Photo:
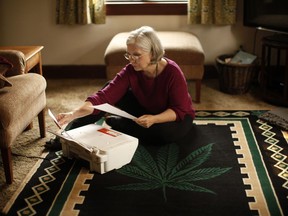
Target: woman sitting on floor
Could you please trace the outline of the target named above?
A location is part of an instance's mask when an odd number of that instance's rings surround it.
[[[186,80],[179,66],[173,61],[165,57],[163,47],[154,29],[148,26],[144,26],[131,32],[126,41],[127,51],[124,56],[129,62],[105,87],[93,95],[89,96],[82,106],[70,112],[58,114],[57,119],[61,126],[67,124],[65,131],[92,123],[100,119],[105,113],[95,109],[91,106],[106,103],[114,105],[138,118],[132,120],[120,117],[112,116],[106,119],[107,124],[116,130],[150,142],[162,144],[176,141],[184,136],[188,133],[192,126],[195,113],[192,104],[192,100],[189,94]],[[52,147],[55,141],[51,140],[45,146]]]

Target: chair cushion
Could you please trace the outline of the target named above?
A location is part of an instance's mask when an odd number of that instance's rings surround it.
[[[46,81],[43,76],[35,73],[27,73],[29,74],[24,74],[10,77],[9,80],[13,82],[13,86],[10,88],[4,88],[0,90],[0,128],[7,128],[16,123],[20,121],[27,116],[29,116],[29,120],[25,121],[27,125],[22,126],[24,127],[27,126],[30,122],[32,118],[30,117],[30,113],[34,108],[34,106],[37,106],[37,101],[40,95],[42,95],[46,88]],[[44,108],[42,107],[36,110],[40,111]],[[33,113],[32,116],[35,116],[39,113]]]

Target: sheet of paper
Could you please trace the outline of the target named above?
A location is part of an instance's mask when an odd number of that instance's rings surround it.
[[[254,55],[246,52],[240,51],[231,59],[230,63],[246,64],[250,64],[253,63],[253,61],[258,57]]]
[[[130,119],[132,119],[132,120],[136,118],[136,117],[118,108],[107,103],[104,103],[104,104],[92,106],[95,109],[103,111],[116,115]]]
[[[58,122],[56,118],[53,114],[50,109],[48,109],[48,113],[49,115],[53,120],[59,129],[62,129]]]

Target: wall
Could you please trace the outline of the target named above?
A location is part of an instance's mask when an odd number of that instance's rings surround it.
[[[68,26],[55,24],[55,5],[56,0],[27,0],[23,1],[15,0],[0,0],[0,45],[42,45],[45,47],[43,51],[43,65],[104,65],[103,57],[105,49],[113,35],[122,31],[129,31],[144,25],[149,25],[153,27],[157,30],[181,30],[191,32],[198,36],[202,44],[206,58],[206,64],[214,64],[216,57],[221,54],[235,52],[242,44],[247,51],[253,51],[254,29],[243,27],[242,22],[242,0],[238,0],[239,8],[238,6],[237,24],[232,26],[198,25],[187,25],[187,16],[108,16],[105,25],[84,25]]]

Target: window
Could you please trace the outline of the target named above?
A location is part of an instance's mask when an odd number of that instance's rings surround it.
[[[149,1],[133,0],[129,1],[117,0],[106,0],[106,14],[109,15],[186,15],[187,13],[187,0],[165,0]]]
[[[146,2],[151,2],[149,3],[154,2],[154,3],[165,2],[187,2],[187,0],[106,0],[106,2],[116,2],[120,3],[124,2],[128,3],[143,2],[141,3]]]

